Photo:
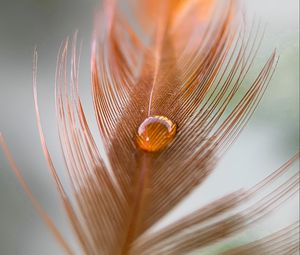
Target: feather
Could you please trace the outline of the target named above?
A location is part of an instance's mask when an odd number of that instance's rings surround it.
[[[130,1],[143,37],[137,33],[121,10],[118,2],[106,0],[97,17],[92,43],[91,68],[92,95],[96,119],[105,152],[99,150],[88,125],[78,91],[79,51],[77,45],[77,32],[72,40],[66,39],[62,44],[58,53],[55,88],[56,109],[60,143],[72,190],[72,195],[65,192],[50,156],[42,128],[38,105],[36,80],[37,51],[34,55],[34,98],[38,128],[44,153],[51,173],[72,227],[84,254],[119,254],[126,255],[185,254],[208,246],[239,232],[263,218],[298,191],[299,173],[284,181],[280,180],[291,164],[299,158],[298,153],[279,169],[249,190],[240,190],[224,196],[158,231],[149,230],[208,177],[221,157],[230,147],[248,122],[265,92],[275,69],[278,58],[276,51],[271,54],[253,82],[248,85],[245,79],[258,51],[263,32],[255,22],[248,31],[236,1],[225,1],[220,4],[212,0]],[[292,252],[297,246],[296,242],[285,242],[278,233],[264,241],[256,241],[259,247],[265,246],[273,252],[287,247]],[[39,212],[40,206],[33,196],[16,166],[2,137],[0,142],[19,180]],[[42,211],[42,215],[68,254],[75,254],[52,223],[48,221],[47,214]],[[237,248],[238,254],[258,250],[251,244]],[[276,184],[270,192],[265,189],[276,180]],[[270,242],[277,244],[273,249],[268,246]],[[291,233],[295,230],[287,228],[285,233]]]
[[[263,255],[272,254],[283,254],[281,255],[296,254],[299,250],[299,221],[283,229],[264,238],[260,240],[257,240],[225,252],[221,255],[227,255],[242,254],[240,255],[255,254]]]

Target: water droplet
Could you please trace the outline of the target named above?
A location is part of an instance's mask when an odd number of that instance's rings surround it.
[[[139,147],[143,150],[150,152],[155,152],[161,150],[167,146],[174,138],[176,134],[177,125],[171,121],[171,120],[164,116],[152,116],[145,119],[141,124],[138,129],[138,133],[136,141]]]

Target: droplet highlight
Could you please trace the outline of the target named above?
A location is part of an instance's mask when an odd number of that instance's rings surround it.
[[[144,120],[141,124],[138,129],[137,139],[136,140],[137,144],[142,150],[150,152],[156,152],[164,149],[167,145],[171,143],[175,136],[176,135],[177,125],[165,116],[150,116]]]

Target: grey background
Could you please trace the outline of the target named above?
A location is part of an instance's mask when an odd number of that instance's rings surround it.
[[[59,146],[55,121],[53,86],[57,51],[62,40],[77,29],[83,42],[80,73],[80,88],[88,119],[97,139],[98,135],[93,112],[90,94],[89,69],[90,39],[94,12],[98,4],[98,0],[88,0],[84,1],[74,0],[0,0],[0,129],[7,141],[21,170],[36,196],[55,221],[69,241],[76,246],[75,242],[60,205],[43,157],[36,126],[32,94],[32,51],[36,44],[39,52],[38,77],[39,96],[43,125],[50,150],[57,168],[61,170],[63,176],[63,166]],[[297,0],[244,0],[249,19],[255,15],[268,25],[261,52],[255,63],[259,68],[275,46],[281,55],[278,68],[267,93],[255,115],[236,144],[220,163],[215,172],[202,187],[196,190],[194,194],[170,215],[164,222],[167,223],[228,191],[255,183],[277,167],[299,150],[299,38],[298,29],[299,8]],[[9,255],[62,254],[60,247],[37,215],[8,166],[2,152],[0,152],[0,255]],[[249,232],[248,236],[258,236],[284,225],[297,217],[298,213],[297,198],[294,198],[282,209],[275,212],[272,218]]]

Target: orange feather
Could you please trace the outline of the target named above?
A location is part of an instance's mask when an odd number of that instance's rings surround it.
[[[38,127],[44,153],[51,173],[72,227],[84,254],[92,255],[105,254],[135,255],[186,254],[206,247],[239,232],[269,214],[298,190],[299,173],[284,181],[281,177],[300,155],[296,155],[279,169],[249,190],[235,192],[217,200],[158,231],[148,231],[210,175],[219,159],[234,142],[249,120],[261,99],[273,74],[278,58],[276,51],[271,54],[252,84],[245,84],[245,78],[252,65],[261,42],[262,30],[254,24],[248,32],[236,1],[226,1],[220,4],[212,0],[129,1],[141,33],[134,29],[120,8],[118,2],[106,0],[96,19],[95,29],[92,43],[91,70],[92,93],[96,119],[106,152],[99,152],[87,122],[78,92],[78,55],[76,33],[71,43],[67,39],[62,45],[58,55],[55,90],[59,137],[68,175],[71,181],[73,194],[67,194],[57,174],[48,151],[41,124],[38,105],[36,81],[37,52],[34,56],[34,97]],[[292,242],[283,242],[282,233],[295,237],[295,225],[291,226],[267,238],[226,252],[226,254],[252,254],[265,249],[272,254],[282,250],[294,251],[298,244],[294,238]],[[35,199],[16,166],[2,136],[0,142],[16,175],[35,206],[68,254],[75,254]],[[264,189],[276,180],[276,184],[270,192]],[[253,199],[259,196],[260,200],[254,204]],[[238,94],[244,93],[238,101]],[[72,61],[67,61],[70,53]]]

